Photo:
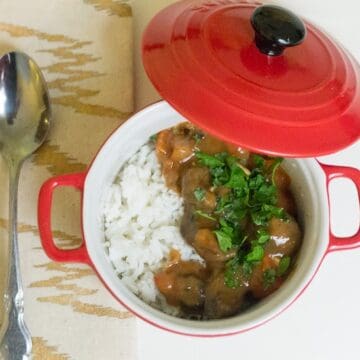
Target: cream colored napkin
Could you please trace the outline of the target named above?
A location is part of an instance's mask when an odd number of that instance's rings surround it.
[[[37,197],[40,186],[48,178],[57,174],[84,171],[108,135],[127,118],[133,109],[132,62],[132,17],[130,7],[118,0],[0,0],[0,54],[16,49],[28,53],[40,66],[48,83],[53,107],[53,125],[48,142],[31,158],[25,164],[21,172],[19,195],[19,234],[21,265],[25,294],[25,318],[33,338],[33,359],[121,359],[132,360],[135,355],[135,319],[111,297],[89,267],[73,264],[59,264],[51,262],[44,253],[40,244],[37,227]],[[57,242],[62,246],[77,246],[80,242],[80,196],[73,189],[63,189],[56,192],[53,209],[53,229]],[[3,281],[6,260],[8,181],[6,164],[0,160],[0,263],[0,280]]]

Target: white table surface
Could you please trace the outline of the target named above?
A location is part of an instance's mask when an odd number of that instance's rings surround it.
[[[360,249],[330,254],[325,260],[319,272],[307,290],[289,309],[273,320],[259,328],[243,334],[224,338],[212,339],[199,339],[170,334],[147,324],[140,320],[137,321],[137,337],[138,359],[175,360],[220,359],[256,359],[299,360],[308,359],[317,360],[360,359]],[[321,26],[342,43],[360,61],[360,2],[356,0],[279,0],[271,3],[283,5]],[[134,0],[132,3],[135,17],[136,55],[136,100],[138,109],[159,98],[142,69],[139,50],[139,41],[142,30],[152,15],[160,9],[173,1],[169,0]],[[337,232],[345,235],[348,229],[356,227],[356,222],[359,218],[358,205],[354,188],[342,182],[336,189],[336,198],[340,200],[334,223]],[[344,151],[321,159],[324,163],[346,165],[360,168],[360,141]]]

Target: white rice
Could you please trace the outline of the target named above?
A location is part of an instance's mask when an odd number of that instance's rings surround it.
[[[154,274],[161,269],[166,262],[171,249],[177,249],[181,254],[182,260],[194,260],[202,262],[202,260],[192,247],[187,244],[181,235],[179,227],[183,211],[183,203],[181,197],[173,191],[167,188],[158,162],[153,143],[146,143],[136,154],[130,158],[120,170],[114,182],[106,192],[104,198],[103,212],[104,216],[105,245],[108,251],[108,255],[120,279],[132,292],[151,305],[173,315],[179,315],[179,309],[167,305],[165,298],[160,294],[154,282]]]

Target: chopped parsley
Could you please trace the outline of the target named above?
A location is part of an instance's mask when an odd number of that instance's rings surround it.
[[[202,132],[198,131],[194,133],[193,137],[195,141],[196,145],[197,144],[203,139],[204,139],[205,135]]]
[[[276,171],[280,165],[283,160],[283,158],[277,157],[279,158],[275,158],[273,163],[271,167],[271,170],[272,174],[271,176],[272,182],[275,186],[275,175]]]
[[[264,256],[264,250],[262,246],[260,245],[255,245],[251,250],[246,256],[245,258],[246,262],[253,263],[262,261],[262,260]]]
[[[226,252],[232,248],[235,236],[235,229],[227,223],[224,219],[220,219],[220,229],[215,231],[214,232],[217,238],[220,249],[224,252]]]
[[[264,289],[266,290],[275,283],[276,279],[279,277],[283,276],[287,271],[289,267],[291,262],[291,258],[289,256],[285,256],[283,257],[282,257],[277,268],[275,270],[274,268],[266,269],[263,273],[263,281]]]
[[[291,258],[289,256],[286,256],[282,257],[279,263],[277,270],[277,275],[279,276],[283,276],[287,271],[289,267],[291,262]]]
[[[224,252],[226,252],[230,250],[233,247],[231,235],[226,233],[225,232],[221,230],[216,230],[218,231],[214,231],[214,232],[216,235],[220,249]]]
[[[205,190],[201,188],[196,188],[194,191],[194,195],[197,201],[202,201],[204,199],[205,195]]]
[[[275,283],[277,274],[275,269],[271,268],[267,269],[263,272],[263,279],[264,289],[266,290]]]
[[[238,275],[238,271],[240,267],[240,263],[238,258],[234,257],[233,259],[229,260],[226,264],[225,272],[224,275],[224,279],[225,285],[229,287],[230,288],[235,288],[239,287],[241,283],[240,280],[237,275]]]
[[[212,179],[215,186],[223,185],[229,180],[230,174],[226,161],[226,159],[230,158],[229,154],[225,152],[212,155],[207,154],[196,150],[195,155],[200,164],[205,166],[209,168]]]
[[[223,153],[217,154],[215,156],[211,155],[198,151],[196,152],[195,153],[196,157],[202,165],[203,165],[210,168],[210,170],[216,168],[220,168],[224,166],[225,165],[222,159],[221,158]]]
[[[265,229],[259,229],[257,232],[257,238],[256,240],[258,244],[262,245],[266,243],[270,238],[270,236]]]
[[[151,143],[152,142],[155,143],[157,139],[157,134],[158,136],[157,132],[156,134],[151,135],[149,139]]]
[[[260,169],[264,167],[265,163],[265,159],[261,156],[257,154],[253,154],[252,157],[253,161],[257,168],[261,168]]]
[[[201,210],[196,210],[194,213],[194,214],[207,219],[209,220],[216,221],[216,218],[207,213],[206,213]]]
[[[266,229],[269,221],[273,217],[285,219],[286,215],[284,209],[277,207],[277,191],[274,181],[275,170],[280,166],[282,158],[274,158],[270,166],[266,166],[265,158],[259,155],[253,155],[252,159],[255,166],[251,172],[247,172],[241,165],[237,158],[225,152],[212,155],[197,151],[194,155],[200,164],[208,168],[211,176],[212,185],[215,189],[221,187],[229,189],[224,195],[219,197],[214,212],[218,219],[219,223],[218,229],[214,230],[220,248],[224,253],[233,248],[237,248],[237,255],[227,262],[224,280],[227,286],[232,287],[239,286],[238,274],[240,270],[248,277],[251,273],[254,265],[262,261],[265,253],[264,247],[270,238]],[[243,219],[247,223],[252,222],[255,232],[253,238],[244,237],[244,225],[240,225]],[[283,275],[286,271],[290,262],[284,259],[278,271]],[[196,189],[193,194],[199,201],[202,197],[201,189]],[[215,221],[215,218],[198,210],[199,215]],[[273,272],[266,275],[268,284]]]

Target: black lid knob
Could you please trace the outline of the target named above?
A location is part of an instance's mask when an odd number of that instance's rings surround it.
[[[255,32],[255,41],[258,48],[262,53],[272,56],[281,55],[285,48],[298,45],[304,40],[306,33],[306,29],[304,24],[300,18],[290,11],[278,6],[269,5],[265,5],[257,8],[254,12],[251,18],[251,22]]]

